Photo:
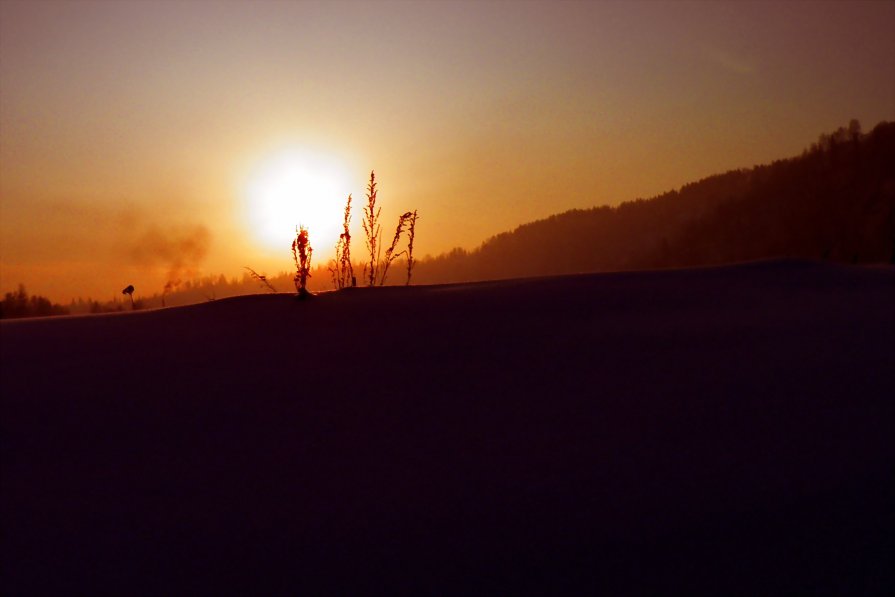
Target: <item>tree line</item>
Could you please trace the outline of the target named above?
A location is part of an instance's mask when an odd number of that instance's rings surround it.
[[[69,309],[61,305],[53,303],[47,298],[39,295],[28,295],[24,285],[20,284],[15,292],[6,292],[0,306],[0,319],[5,318],[9,319],[18,318],[64,315],[69,313]]]
[[[824,136],[797,157],[714,175],[652,198],[626,202],[619,205],[572,210],[520,226],[514,230],[496,235],[471,252],[458,248],[434,258],[424,258],[417,264],[416,279],[421,283],[478,280],[573,273],[711,265],[772,258],[797,258],[854,263],[895,263],[895,123],[881,123],[865,134],[856,120]]]

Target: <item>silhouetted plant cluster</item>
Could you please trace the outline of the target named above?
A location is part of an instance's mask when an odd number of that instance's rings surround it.
[[[377,205],[378,190],[375,171],[371,171],[366,196],[367,201],[363,208],[364,216],[362,223],[369,260],[364,262],[362,278],[368,286],[385,285],[388,271],[393,262],[403,256],[407,259],[407,284],[409,284],[415,262],[413,258],[413,245],[418,214],[416,210],[400,215],[392,242],[386,250],[384,259],[382,258],[381,217],[381,207]],[[352,195],[349,195],[344,212],[342,231],[335,247],[335,257],[328,267],[329,274],[334,288],[338,289],[357,285],[350,253],[351,238],[350,229]],[[404,250],[398,250],[402,234],[407,234],[409,238],[408,247]]]
[[[7,292],[0,306],[0,318],[19,318],[49,316],[65,315],[69,313],[68,309],[61,305],[52,303],[48,298],[37,295],[29,296],[24,286],[20,284],[16,292]]]
[[[385,284],[389,268],[394,261],[403,255],[408,259],[408,270],[407,284],[409,284],[413,266],[413,240],[415,236],[415,227],[418,216],[417,210],[400,215],[392,241],[386,252],[384,262],[381,258],[381,224],[379,223],[381,208],[376,206],[377,192],[375,172],[371,170],[370,181],[367,188],[367,204],[365,208],[365,218],[363,225],[366,238],[366,244],[370,257],[370,262],[364,266],[364,277],[369,287],[377,284],[381,286]],[[396,253],[401,237],[406,231],[409,237],[408,249]]]

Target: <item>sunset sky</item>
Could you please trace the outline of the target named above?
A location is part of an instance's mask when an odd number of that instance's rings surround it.
[[[141,293],[159,292],[169,276],[240,275],[244,265],[272,274],[291,269],[288,238],[299,218],[309,225],[317,262],[330,258],[343,199],[352,192],[357,227],[369,170],[376,169],[387,229],[401,212],[418,208],[417,253],[433,255],[457,246],[472,249],[490,236],[552,213],[648,197],[715,173],[797,154],[820,135],[858,118],[866,129],[895,116],[895,2],[594,2],[590,3],[456,2],[19,2],[0,1],[0,282],[5,293],[23,282],[30,291],[64,303],[77,296],[109,299],[130,283]],[[264,196],[285,192],[297,194],[292,205],[266,205]],[[359,233],[352,253],[363,254]]]

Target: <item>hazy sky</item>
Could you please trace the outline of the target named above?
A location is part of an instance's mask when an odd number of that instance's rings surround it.
[[[30,291],[64,302],[77,295],[108,299],[129,283],[147,295],[160,290],[167,277],[239,272],[245,264],[272,274],[291,268],[290,246],[271,247],[271,230],[294,227],[295,214],[263,212],[257,193],[298,177],[297,205],[310,214],[323,202],[338,212],[345,195],[353,193],[357,226],[368,172],[375,167],[387,227],[407,208],[420,210],[416,249],[420,255],[476,246],[491,235],[560,211],[651,196],[708,175],[796,154],[817,138],[856,117],[868,128],[895,115],[895,2],[590,2],[586,3],[462,2],[14,2],[0,1],[0,273],[3,292],[23,281]],[[335,228],[310,230],[318,259],[331,257]],[[360,234],[353,254],[363,252]]]

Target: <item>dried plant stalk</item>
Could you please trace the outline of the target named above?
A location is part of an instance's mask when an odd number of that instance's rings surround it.
[[[412,270],[414,266],[413,250],[415,235],[415,227],[418,217],[417,210],[414,210],[407,219],[408,221],[408,247],[406,251],[407,257],[407,276],[406,285],[410,284],[412,274]]]
[[[371,171],[370,180],[367,187],[367,204],[364,208],[364,215],[363,226],[366,237],[366,245],[370,255],[370,262],[364,266],[364,277],[367,281],[369,286],[374,286],[377,278],[379,260],[381,253],[379,242],[381,234],[381,227],[379,223],[379,218],[381,207],[376,208],[377,191],[374,171]]]
[[[352,196],[349,194],[344,212],[343,225],[343,230],[337,242],[335,250],[335,257],[329,269],[334,287],[338,289],[356,285],[356,280],[350,256],[350,249],[351,237],[349,228],[351,216],[350,215]]]
[[[340,249],[339,243],[337,243],[336,248],[336,253],[337,257],[331,263],[328,267],[333,287],[337,289],[342,287],[339,285],[340,281],[338,274],[338,257]]]
[[[390,246],[386,251],[380,283],[380,285],[384,285],[389,267],[393,261],[406,252],[402,251],[396,254],[395,250],[405,226],[412,215],[412,212],[406,212],[399,217],[394,237]]]
[[[306,289],[307,278],[311,276],[310,272],[311,260],[313,250],[310,244],[308,231],[303,225],[296,230],[296,237],[292,243],[292,251],[296,269],[296,273],[294,277],[294,281],[299,298],[305,298],[310,294]]]
[[[278,291],[274,288],[265,275],[258,274],[255,270],[247,266],[243,267],[248,271],[251,277],[267,288],[270,292],[275,293]]]
[[[352,196],[349,194],[344,212],[343,227],[343,232],[339,239],[343,241],[340,262],[339,264],[342,283],[342,287],[351,286],[356,286],[356,280],[350,254],[351,237],[349,228],[351,216],[350,216]]]

